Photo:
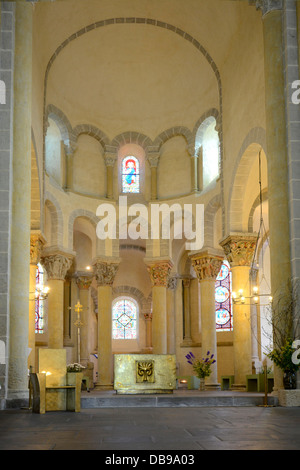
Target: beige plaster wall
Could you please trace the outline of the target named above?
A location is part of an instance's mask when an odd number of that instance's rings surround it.
[[[74,153],[73,162],[73,190],[82,194],[91,195],[97,197],[105,197],[106,193],[106,168],[103,155],[103,150],[99,143],[95,138],[83,134],[79,136],[77,143],[77,148]]]

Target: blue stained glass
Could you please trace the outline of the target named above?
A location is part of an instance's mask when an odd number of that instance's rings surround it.
[[[124,158],[122,162],[122,193],[140,193],[140,180],[139,163],[138,159],[132,156],[127,156],[129,157]]]
[[[219,273],[216,279],[215,288],[215,296],[216,318],[216,329],[224,331],[232,331],[233,329],[232,307],[231,300],[231,275],[230,266],[228,262],[224,261],[222,265]]]

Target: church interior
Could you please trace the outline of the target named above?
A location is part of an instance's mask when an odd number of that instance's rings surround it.
[[[66,364],[82,364],[91,395],[98,390],[113,390],[117,355],[175,356],[177,387],[195,374],[185,356],[191,352],[198,359],[212,353],[215,359],[210,376],[205,379],[206,390],[219,391],[227,378],[233,391],[246,391],[247,377],[260,374],[267,368],[273,379],[273,394],[283,388],[282,373],[269,357],[273,335],[269,307],[290,281],[300,278],[300,105],[292,98],[299,75],[300,1],[250,0],[84,0],[0,1],[0,79],[4,89],[0,109],[0,397],[2,411],[28,399],[28,371],[38,373],[40,350],[65,350]],[[154,205],[166,209],[170,230],[164,235],[160,219],[159,236],[154,238],[150,210]],[[101,236],[100,211],[117,213],[111,236]],[[193,210],[189,230],[177,232],[187,206]],[[201,230],[203,243],[196,247],[190,242]],[[203,208],[201,222],[197,218],[196,207]],[[129,214],[122,212],[124,200]],[[299,317],[299,302],[294,309]]]

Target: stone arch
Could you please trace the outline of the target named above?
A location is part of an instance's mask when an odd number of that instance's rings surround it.
[[[144,296],[143,292],[135,287],[130,286],[126,285],[124,285],[120,286],[114,287],[112,291],[113,299],[114,300],[117,298],[122,296],[127,297],[132,297],[139,305],[139,313],[140,317],[143,313],[144,309],[148,303],[150,301]]]
[[[253,232],[253,216],[256,209],[260,204],[260,196],[257,196],[252,206],[249,214],[248,223],[248,231],[249,233]],[[268,189],[266,188],[265,187],[262,191],[262,203],[268,200]]]
[[[156,148],[158,152],[162,146],[170,139],[177,136],[182,136],[186,139],[187,144],[189,148],[193,143],[193,136],[191,132],[188,128],[181,126],[175,126],[163,132],[159,135],[155,139],[153,144],[155,149]]]
[[[51,226],[50,239],[47,239],[47,246],[63,245],[63,214],[58,202],[54,196],[47,191],[45,194],[45,205],[48,209],[50,213],[51,221]]]
[[[153,146],[152,140],[147,136],[137,132],[129,131],[121,134],[120,134],[113,139],[110,145],[111,149],[113,149],[117,153],[120,147],[126,144],[132,143],[140,146],[145,150],[145,154],[147,152],[148,148]]]
[[[244,231],[242,225],[243,216],[242,218],[243,209],[242,205],[243,201],[243,189],[247,181],[250,169],[259,151],[263,149],[266,155],[266,134],[264,128],[253,128],[245,138],[239,151],[234,168],[233,175],[232,184],[230,184],[230,189],[228,197],[228,210],[227,217],[228,231],[238,231],[236,232]]]
[[[193,141],[195,144],[195,148],[196,146],[196,137],[200,127],[208,118],[214,118],[216,121],[218,127],[220,119],[220,114],[218,110],[215,108],[211,108],[202,115],[196,123],[195,125],[192,133],[193,137]],[[203,135],[205,128],[203,127],[200,131],[198,135],[201,141],[201,135]]]
[[[77,125],[73,130],[74,139],[77,141],[78,137],[82,134],[86,134],[90,136],[95,138],[100,144],[105,152],[106,148],[109,144],[109,140],[105,133],[98,128],[92,125],[86,124],[80,124],[82,125]]]
[[[51,118],[57,125],[60,131],[63,142],[64,141],[65,145],[69,147],[74,149],[76,146],[76,139],[70,122],[66,115],[57,107],[50,103],[47,107],[45,114],[44,138],[45,139],[46,134],[47,130],[47,126],[48,118]]]
[[[76,209],[69,215],[68,226],[68,248],[73,251],[73,232],[75,220],[80,217],[86,219],[92,226],[95,230],[95,238],[96,236],[96,230],[97,224],[99,220],[95,214],[87,210],[83,209]]]

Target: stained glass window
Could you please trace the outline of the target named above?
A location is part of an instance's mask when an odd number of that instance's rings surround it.
[[[115,302],[113,306],[112,313],[112,339],[137,339],[137,305],[132,301],[128,299],[120,299]]]
[[[35,303],[35,333],[44,333],[44,301],[39,294],[42,290],[44,286],[44,271],[41,265],[39,264],[38,264],[36,272],[36,280]]]
[[[140,178],[139,163],[138,159],[132,156],[128,156],[123,159],[122,164],[122,193],[140,193]]]
[[[216,320],[216,329],[224,331],[232,331],[233,327],[232,314],[231,285],[231,276],[230,265],[225,259],[216,280],[215,289]]]

